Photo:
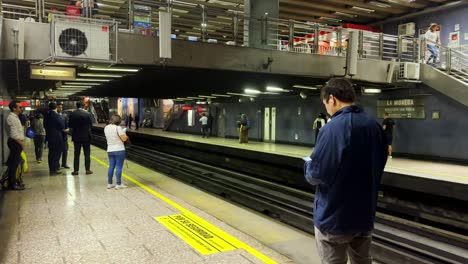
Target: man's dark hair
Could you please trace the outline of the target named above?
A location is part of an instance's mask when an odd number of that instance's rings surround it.
[[[63,102],[57,102],[57,106],[62,105],[63,106],[64,105]]]
[[[344,78],[331,78],[327,83],[321,90],[321,99],[326,101],[328,103],[330,94],[332,95],[342,102],[350,103],[354,103],[356,97],[353,85],[348,79]]]
[[[13,109],[17,107],[16,106],[19,102],[15,100],[12,100],[9,104],[9,108],[12,113],[13,111]]]
[[[57,109],[57,104],[54,102],[50,102],[49,104],[49,108],[50,110],[54,110]]]
[[[76,105],[77,108],[83,108],[83,106],[84,106],[82,102],[77,102]]]
[[[384,115],[387,116],[389,116],[389,113],[386,112]]]

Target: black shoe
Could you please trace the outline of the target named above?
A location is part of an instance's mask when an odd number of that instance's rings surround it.
[[[74,177],[75,176],[79,175],[79,172],[78,171],[74,171],[71,173]]]
[[[12,187],[7,189],[7,190],[16,191],[20,191],[25,189],[25,187],[20,185],[15,185]]]
[[[67,165],[62,165],[62,168],[69,169],[71,168]]]
[[[86,171],[87,176],[89,174],[93,174],[93,172],[89,170]]]

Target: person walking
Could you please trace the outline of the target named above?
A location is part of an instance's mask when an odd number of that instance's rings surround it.
[[[140,121],[139,115],[137,113],[135,116],[135,120],[136,130],[138,130],[140,125],[139,121]]]
[[[104,131],[107,143],[107,151],[109,160],[108,179],[107,189],[111,189],[113,188],[120,189],[128,187],[124,184],[123,185],[121,178],[123,165],[125,158],[126,153],[125,148],[124,142],[128,141],[128,137],[125,132],[126,131],[121,128],[120,124],[122,120],[119,115],[113,115],[111,118],[111,123],[105,127]],[[113,179],[114,171],[115,170],[116,182],[117,186],[113,184]]]
[[[48,156],[48,160],[49,170],[50,176],[59,175],[61,174],[60,167],[60,157],[63,150],[63,133],[65,128],[61,118],[57,112],[57,105],[54,101],[49,104],[49,111],[44,121],[44,125],[46,132],[46,139],[48,143],[48,147],[49,151]]]
[[[78,109],[71,113],[69,119],[69,126],[72,137],[72,140],[74,144],[74,170],[71,174],[75,176],[79,174],[79,168],[81,148],[83,148],[85,163],[86,175],[94,173],[90,169],[91,164],[90,157],[91,131],[92,123],[91,114],[83,109],[83,103],[79,101],[76,105]]]
[[[16,184],[16,175],[17,169],[20,164],[21,160],[21,153],[25,148],[25,141],[24,129],[19,118],[19,115],[22,111],[22,107],[18,101],[13,100],[9,104],[10,113],[7,118],[7,136],[8,138],[7,143],[10,153],[7,161],[8,171],[8,190],[25,190],[24,186]]]
[[[439,53],[438,48],[441,45],[440,40],[439,33],[437,32],[438,26],[436,23],[431,23],[426,33],[425,33],[424,37],[427,42],[427,45],[426,43],[428,49],[431,54],[429,58],[427,59],[426,64],[429,64],[432,58],[434,64],[438,63],[437,62],[438,54]]]
[[[321,99],[327,111],[332,117],[333,121],[323,127],[318,137],[313,153],[306,160],[304,166],[305,178],[309,184],[316,186],[314,209],[314,220],[316,244],[322,263],[347,263],[349,257],[352,263],[372,263],[370,251],[376,211],[378,188],[387,159],[386,139],[382,128],[376,120],[365,113],[362,108],[353,104],[355,97],[354,87],[350,81],[344,78],[333,78],[321,89]]]
[[[37,113],[36,118],[33,124],[33,128],[35,132],[34,140],[35,152],[36,159],[37,163],[42,163],[42,158],[43,154],[44,144],[46,133],[44,126],[44,117],[42,113]]]
[[[132,114],[129,114],[128,118],[127,119],[127,128],[131,129],[132,124],[133,120]]]
[[[392,159],[392,150],[393,134],[393,130],[396,126],[395,122],[394,121],[387,112],[386,114],[385,112],[383,123],[382,122],[383,129],[385,133],[388,147],[388,158]]]

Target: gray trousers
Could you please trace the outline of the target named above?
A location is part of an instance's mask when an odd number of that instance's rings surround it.
[[[323,264],[346,264],[348,260],[348,255],[351,264],[372,264],[372,258],[370,255],[370,250],[372,239],[372,232],[367,232],[345,235],[336,235],[322,232],[315,226],[315,235],[316,243],[319,255]]]

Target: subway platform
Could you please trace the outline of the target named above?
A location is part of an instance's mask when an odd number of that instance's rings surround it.
[[[23,177],[27,190],[4,192],[0,199],[0,263],[237,263],[319,263],[313,236],[246,208],[231,203],[132,162],[125,161],[123,180],[129,187],[125,189],[107,189],[107,153],[103,150],[92,146],[91,155],[91,175],[85,175],[83,154],[80,163],[80,172],[78,176],[71,176],[72,169],[65,170],[66,174],[58,176],[49,176],[47,162],[35,163],[32,140],[28,140],[26,153],[29,159],[29,168]],[[68,165],[73,164],[73,146],[69,151]],[[42,159],[47,160],[47,149]]]

